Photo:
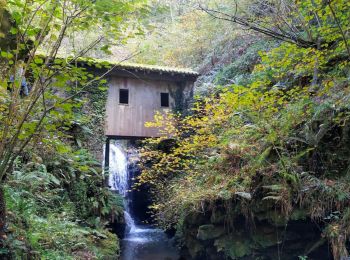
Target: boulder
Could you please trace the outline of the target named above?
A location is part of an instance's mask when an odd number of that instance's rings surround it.
[[[205,225],[199,226],[197,235],[197,239],[204,240],[209,240],[214,239],[219,237],[225,233],[225,231],[224,227],[220,226],[215,226],[212,224],[209,224]]]

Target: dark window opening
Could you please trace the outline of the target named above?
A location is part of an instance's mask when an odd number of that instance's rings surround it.
[[[169,107],[169,93],[161,93],[161,107]]]
[[[120,89],[119,92],[119,103],[122,104],[128,104],[129,102],[129,90],[127,89]]]

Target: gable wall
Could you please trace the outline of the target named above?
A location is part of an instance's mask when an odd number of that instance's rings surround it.
[[[160,112],[173,109],[178,105],[179,101],[174,95],[179,89],[179,83],[168,81],[164,81],[145,79],[140,79],[112,76],[109,82],[108,98],[107,101],[106,135],[114,137],[150,137],[159,136],[158,129],[154,128],[146,128],[144,125],[145,123],[153,120],[156,111],[160,111]],[[125,89],[129,89],[129,105],[119,104],[119,88]],[[160,94],[162,92],[169,93],[170,99],[170,108],[165,108],[161,107]],[[192,84],[185,83],[181,85],[183,94],[192,95]],[[181,99],[185,99],[185,95],[181,98]]]

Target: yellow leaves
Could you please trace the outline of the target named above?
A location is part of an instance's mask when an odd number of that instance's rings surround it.
[[[320,98],[321,97],[330,93],[331,93],[331,91],[335,86],[335,82],[332,80],[325,80],[323,83],[324,88],[320,90],[317,94]]]
[[[264,80],[253,83],[251,87],[233,86],[222,92],[219,96],[211,96],[195,104],[193,114],[182,118],[178,115],[169,113],[156,116],[154,125],[160,126],[165,136],[172,136],[173,144],[164,149],[164,142],[168,142],[166,138],[151,139],[147,141],[142,154],[143,163],[148,165],[142,173],[140,181],[144,183],[147,182],[163,195],[169,197],[159,198],[161,202],[171,203],[175,205],[183,205],[187,203],[194,203],[210,198],[215,198],[221,194],[229,196],[241,185],[248,185],[251,177],[257,171],[263,170],[266,165],[272,147],[281,145],[283,140],[289,135],[292,128],[300,123],[305,113],[308,113],[307,104],[304,100],[308,100],[310,96],[307,88],[296,87],[288,91],[276,88],[270,89],[264,86]],[[154,209],[162,211],[165,204],[156,204]],[[333,83],[328,83],[330,87]],[[299,106],[295,105],[300,102]]]

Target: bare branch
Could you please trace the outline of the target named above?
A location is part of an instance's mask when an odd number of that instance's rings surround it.
[[[315,47],[316,43],[312,41],[308,41],[299,37],[295,35],[294,31],[291,32],[294,34],[280,30],[280,32],[275,31],[264,26],[251,20],[237,16],[237,11],[235,11],[235,15],[230,15],[226,13],[216,10],[206,8],[200,5],[199,8],[214,18],[223,20],[238,24],[247,28],[254,31],[261,33],[279,40],[294,44],[304,48],[307,47]],[[237,6],[236,8],[235,10],[237,10]]]

